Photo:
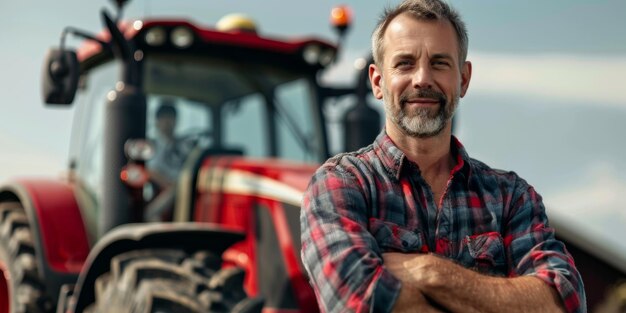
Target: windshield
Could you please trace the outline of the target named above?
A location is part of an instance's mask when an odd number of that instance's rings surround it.
[[[318,116],[311,76],[266,65],[237,63],[219,59],[159,54],[147,57],[144,64],[144,89],[147,95],[148,108],[147,117],[147,138],[157,138],[161,135],[157,115],[159,109],[165,102],[176,109],[174,137],[193,139],[205,145],[209,149],[239,152],[250,157],[276,157],[301,162],[318,163],[326,156],[321,136]]]

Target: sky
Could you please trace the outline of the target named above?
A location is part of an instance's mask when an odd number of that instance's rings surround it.
[[[471,155],[494,167],[513,170],[523,177],[542,194],[549,215],[581,228],[591,237],[605,240],[626,259],[626,243],[618,238],[626,238],[626,211],[620,197],[626,190],[626,170],[620,163],[626,156],[626,145],[622,144],[626,128],[626,95],[623,91],[626,71],[626,21],[626,2],[619,0],[554,0],[504,1],[498,0],[466,1],[457,0],[449,2],[459,10],[468,27],[470,41],[468,59],[473,62],[473,76],[467,96],[462,100],[458,113],[457,134]],[[0,182],[19,176],[46,176],[59,177],[66,167],[73,112],[73,108],[45,108],[40,98],[40,78],[41,66],[47,49],[58,44],[62,29],[69,25],[94,32],[101,30],[99,10],[104,7],[112,9],[111,2],[70,0],[46,1],[0,1],[0,83],[3,99],[0,109]],[[200,1],[136,1],[130,2],[123,16],[128,18],[182,16],[209,27],[226,14],[235,12],[247,14],[255,19],[262,34],[280,37],[299,36],[316,36],[332,41],[337,38],[328,24],[330,8],[344,3],[353,9],[354,22],[343,44],[340,63],[323,78],[328,81],[350,83],[354,77],[352,61],[368,53],[370,34],[383,7],[399,1],[328,0]],[[68,45],[76,46],[78,42],[70,40]]]

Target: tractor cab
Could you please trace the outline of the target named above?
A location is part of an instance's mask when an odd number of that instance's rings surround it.
[[[142,210],[166,190],[172,195],[180,171],[192,153],[240,155],[249,158],[271,158],[311,164],[318,164],[329,156],[322,105],[329,91],[318,83],[318,73],[334,61],[338,49],[331,44],[318,39],[277,40],[259,35],[253,22],[243,16],[226,16],[214,29],[179,20],[147,20],[115,25],[111,20],[107,32],[89,38],[76,52],[55,50],[50,53],[47,64],[54,68],[55,59],[64,63],[66,76],[78,75],[75,91],[60,76],[45,75],[44,96],[48,102],[63,103],[63,99],[70,99],[77,104],[70,156],[71,171],[77,187],[77,194],[94,239],[111,228],[120,224],[145,220]],[[130,203],[136,210],[118,210]],[[104,227],[95,224],[98,219],[104,220]]]

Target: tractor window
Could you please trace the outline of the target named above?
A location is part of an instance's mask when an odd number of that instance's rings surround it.
[[[152,199],[158,191],[162,190],[177,181],[180,173],[188,157],[196,147],[208,147],[213,141],[211,111],[212,107],[200,102],[176,96],[157,94],[147,94],[146,137],[152,143],[155,152],[153,157],[145,163],[154,176],[152,183],[144,189],[144,195],[146,199]]]
[[[223,107],[224,137],[224,144],[228,147],[240,147],[245,149],[244,154],[254,157],[264,157],[268,155],[267,142],[267,132],[263,127],[264,124],[263,119],[267,117],[264,113],[265,109],[265,102],[262,96],[258,94],[254,94],[237,100],[228,101]]]
[[[312,73],[282,67],[243,61],[237,61],[203,55],[192,56],[186,55],[153,53],[147,54],[144,60],[144,88],[148,98],[165,96],[204,104],[210,113],[209,120],[211,125],[208,148],[241,150],[244,155],[255,157],[277,157],[302,162],[321,162],[326,156],[321,119],[317,104]],[[199,125],[188,125],[181,120],[176,131],[183,131],[183,127],[193,128]],[[190,115],[194,116],[198,115],[201,110]],[[148,119],[152,115],[148,111]]]
[[[77,109],[75,115],[72,143],[70,153],[81,186],[89,202],[86,206],[93,206],[98,207],[101,200],[102,190],[104,147],[104,110],[107,99],[107,93],[110,92],[116,80],[118,71],[118,63],[111,62],[95,69],[83,78],[83,86],[77,95]]]
[[[147,127],[146,134],[149,139],[153,139],[159,137],[159,132],[156,123],[158,109],[165,104],[169,104],[175,107],[176,111],[176,122],[174,132],[175,138],[188,139],[197,139],[210,140],[211,130],[211,114],[210,107],[203,103],[183,98],[164,95],[158,95],[150,94],[147,98]]]
[[[315,133],[315,118],[317,115],[312,112],[312,106],[303,104],[312,103],[310,85],[306,79],[300,79],[283,84],[277,87],[275,91],[275,102],[278,118],[278,146],[280,149],[280,155],[289,159],[314,163],[318,161],[316,153],[319,149],[320,142],[315,139],[321,137]]]

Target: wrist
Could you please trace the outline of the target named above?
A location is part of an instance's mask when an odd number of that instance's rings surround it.
[[[422,276],[422,279],[417,281],[417,286],[422,293],[429,296],[442,295],[447,294],[451,295],[456,294],[460,291],[471,294],[480,292],[478,286],[495,286],[502,283],[501,278],[484,275],[459,265],[448,259],[435,255],[429,255],[429,266],[426,272],[427,274]]]
[[[417,283],[417,284],[421,291],[427,294],[433,291],[443,291],[447,289],[454,289],[459,287],[462,283],[461,279],[465,279],[467,269],[460,266],[449,260],[435,254],[429,254],[424,256],[423,262],[427,265],[423,271],[421,276]]]

